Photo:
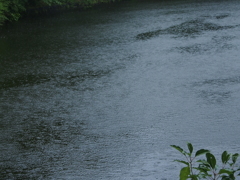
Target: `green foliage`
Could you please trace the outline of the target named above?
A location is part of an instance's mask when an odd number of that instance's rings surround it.
[[[25,5],[28,0],[0,0],[0,24],[7,20],[10,21],[16,21],[21,17],[21,13],[26,10]]]
[[[113,2],[117,0],[0,0],[0,25],[5,21],[17,21],[28,8],[36,8],[50,6],[55,6],[55,5],[59,6],[70,7],[74,7],[77,5],[83,7],[90,7],[95,4],[100,3],[102,3]]]
[[[224,180],[235,180],[236,176],[240,176],[240,174],[236,175],[238,174],[236,173],[240,171],[240,168],[235,167],[237,159],[240,155],[238,153],[234,154],[231,154],[226,151],[223,152],[221,157],[222,165],[221,163],[221,168],[218,168],[217,162],[215,157],[209,150],[203,149],[196,151],[195,156],[192,156],[193,151],[193,147],[191,143],[187,143],[188,148],[188,152],[184,150],[180,147],[175,145],[171,145],[171,146],[185,156],[185,157],[187,161],[179,160],[174,160],[177,162],[181,163],[185,165],[180,171],[180,180],[188,180],[186,179],[197,180],[204,179],[215,180],[219,179]],[[202,159],[196,160],[196,156],[197,157],[205,154],[205,159]],[[194,164],[198,164],[195,167]]]
[[[8,3],[8,9],[6,13],[5,13],[8,19],[8,20],[12,21],[16,21],[21,17],[21,13],[26,10],[25,6],[27,1],[29,0],[9,0]]]
[[[6,19],[7,21],[7,18],[4,13],[7,11],[7,3],[2,1],[3,0],[0,0],[0,26]]]

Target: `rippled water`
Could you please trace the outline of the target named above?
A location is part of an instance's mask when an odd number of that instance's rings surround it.
[[[28,18],[6,26],[0,30],[0,150],[0,179],[70,179],[93,180],[99,179],[110,180],[137,180],[173,180],[177,179],[180,166],[171,161],[182,157],[169,146],[172,144],[184,146],[191,141],[196,148],[207,148],[218,155],[225,150],[234,153],[239,151],[240,103],[240,50],[240,4],[236,1],[200,1],[196,2],[180,1],[175,2],[145,1],[128,1],[80,12],[71,12],[33,19]]]

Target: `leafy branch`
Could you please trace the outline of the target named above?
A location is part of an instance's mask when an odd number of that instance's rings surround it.
[[[188,151],[188,152],[184,150],[180,147],[175,145],[170,146],[177,150],[186,158],[186,162],[185,160],[173,160],[180,163],[181,163],[185,165],[180,171],[180,180],[185,180],[189,179],[194,180],[206,179],[211,180],[219,180],[217,179],[226,180],[235,180],[236,176],[240,176],[240,172],[239,174],[236,173],[240,171],[240,168],[235,167],[237,159],[239,155],[238,153],[232,154],[231,154],[226,151],[223,152],[221,157],[222,163],[221,168],[218,168],[216,159],[215,157],[209,150],[203,149],[197,150],[194,156],[193,153],[193,147],[191,143],[187,143]],[[197,160],[195,159],[201,155],[205,155],[205,159],[201,159]],[[197,166],[193,166],[196,162]]]

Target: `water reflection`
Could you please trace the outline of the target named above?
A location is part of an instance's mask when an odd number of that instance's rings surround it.
[[[197,89],[197,93],[199,97],[200,98],[207,102],[207,103],[220,105],[232,99],[232,98],[234,91],[230,91],[228,90],[230,86],[231,87],[238,86],[240,83],[240,78],[238,77],[229,77],[231,78],[215,79],[206,80],[202,82],[193,83],[193,86],[196,91]]]
[[[220,14],[215,16],[217,20],[218,19],[223,19],[229,17],[230,15],[228,12],[227,14],[223,13],[225,14]]]
[[[76,136],[84,134],[83,133],[82,123],[78,125],[76,124],[73,125],[69,124],[69,120],[66,124],[66,119],[62,119],[54,120],[51,124],[49,121],[45,121],[38,119],[33,119],[24,119],[21,123],[21,127],[18,127],[20,131],[17,131],[15,135],[14,140],[24,149],[33,149],[34,151],[39,150],[41,150],[46,145],[52,143],[56,144],[67,145],[73,140],[71,137]]]
[[[9,88],[23,86],[31,86],[37,84],[43,83],[51,80],[51,78],[49,76],[45,75],[41,75],[25,74],[20,75],[16,76],[18,77],[8,78],[3,79],[0,85],[0,89],[4,89]]]
[[[29,165],[23,164],[11,164],[5,163],[4,165],[0,165],[1,174],[0,177],[2,179],[12,179],[16,180],[29,179],[48,179],[48,178],[51,174],[51,172],[49,172],[49,167],[47,167],[42,164],[44,162],[37,162],[39,163],[31,164],[27,164]]]
[[[231,36],[213,36],[211,39],[206,42],[201,43],[195,43],[191,45],[179,47],[174,48],[181,53],[185,53],[196,54],[211,53],[222,52],[227,51],[232,49],[237,48],[237,47],[233,45],[231,41],[235,39],[237,37]]]
[[[174,26],[164,29],[157,30],[139,34],[135,37],[140,40],[144,40],[152,38],[160,35],[167,34],[177,35],[177,37],[194,37],[197,35],[199,35],[205,31],[214,31],[230,29],[232,28],[239,27],[239,25],[227,26],[223,26],[215,24],[216,23],[207,22],[206,23],[204,19],[194,19],[196,20],[192,20],[184,22],[178,25],[174,25]]]
[[[2,157],[2,161],[0,164],[1,173],[0,176],[1,179],[42,179],[49,178],[55,168],[56,163],[65,163],[61,161],[67,157],[64,157],[68,154],[67,149],[70,150],[69,148],[76,149],[75,144],[76,139],[81,142],[86,141],[90,136],[84,132],[85,123],[77,121],[69,120],[61,118],[57,118],[52,120],[48,118],[43,121],[43,118],[39,119],[39,115],[36,115],[36,118],[28,118],[21,121],[19,118],[20,123],[13,129],[11,129],[11,134],[7,134],[10,136],[8,142],[1,144],[8,149],[6,157]],[[7,147],[12,145],[12,148]]]
[[[228,86],[236,84],[239,84],[240,82],[240,76],[236,76],[236,77],[223,78],[215,79],[211,79],[205,80],[201,82],[198,82],[194,83],[194,86],[197,87],[206,86],[219,87]]]
[[[108,70],[99,70],[95,71],[88,71],[84,73],[80,72],[70,72],[66,74],[62,74],[58,76],[54,76],[41,74],[33,75],[35,74],[21,74],[16,76],[18,77],[8,78],[4,78],[1,83],[0,85],[0,89],[6,89],[15,87],[26,86],[31,86],[51,81],[58,86],[63,86],[65,87],[74,86],[78,83],[80,83],[88,79],[89,80],[95,78],[99,78],[105,75],[110,75],[108,74],[112,71]]]
[[[218,104],[218,105],[223,103],[228,99],[231,97],[231,92],[223,92],[215,91],[217,92],[211,91],[206,91],[202,90],[199,95],[199,97],[203,98],[205,100],[209,103]]]

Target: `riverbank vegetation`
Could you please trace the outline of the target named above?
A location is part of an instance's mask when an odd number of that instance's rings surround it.
[[[63,9],[71,8],[75,8],[79,7],[84,8],[89,7],[93,5],[101,3],[105,3],[117,1],[118,0],[0,0],[0,24],[1,26],[4,22],[11,21],[15,21],[20,20],[18,19],[26,14],[26,12],[30,11],[33,13],[39,13],[39,9],[47,11],[47,10],[51,10],[51,8],[65,8]]]

